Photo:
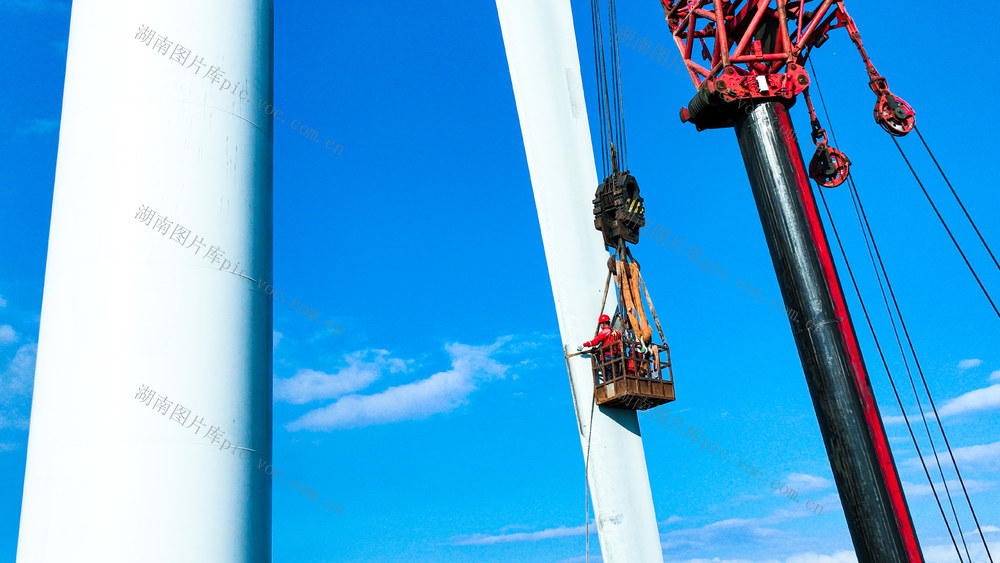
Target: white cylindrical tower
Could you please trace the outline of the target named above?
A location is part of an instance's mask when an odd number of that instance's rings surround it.
[[[272,305],[266,286],[272,279],[272,124],[265,110],[272,96],[273,9],[271,0],[145,0],[141,2],[78,0],[73,4],[17,558],[20,563],[83,561],[160,561],[270,562],[271,479],[257,464],[271,460]]]
[[[571,350],[594,336],[606,276],[608,254],[593,223],[592,198],[598,185],[570,3],[566,0],[497,0],[499,15],[563,344]],[[662,553],[636,412],[593,405],[594,389],[590,361],[578,356],[568,360],[570,381],[585,459],[589,456],[588,476],[603,558],[608,563],[662,562]],[[605,312],[613,312],[617,303],[612,289]]]

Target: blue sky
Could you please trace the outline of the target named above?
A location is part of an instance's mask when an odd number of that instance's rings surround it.
[[[344,507],[342,515],[327,514],[292,490],[274,488],[274,561],[582,561],[585,553],[584,469],[535,211],[495,6],[487,2],[279,4],[275,10],[274,104],[290,119],[298,119],[344,147],[339,157],[287,128],[274,128],[274,285],[345,327],[339,336],[323,330],[296,311],[275,306],[274,465]],[[631,167],[646,199],[647,218],[729,272],[729,284],[647,238],[635,248],[672,348],[678,400],[641,419],[647,462],[666,561],[838,562],[854,560],[849,536],[787,320],[768,304],[781,296],[732,131],[697,132],[676,118],[694,91],[688,78],[627,47],[621,52]],[[860,59],[842,29],[813,56],[843,151],[847,153],[919,355],[988,540],[1000,544],[1000,503],[996,503],[1000,457],[1000,323],[975,285],[889,140],[870,117],[874,100]],[[14,54],[0,96],[6,116],[0,173],[0,383],[0,561],[15,553],[68,35],[69,4],[55,0],[17,0],[0,5],[2,52]],[[997,35],[989,19],[968,19],[947,52],[928,40],[941,35],[930,0],[917,0],[887,19],[884,6],[850,3],[869,52],[894,91],[916,108],[918,123],[989,241],[1000,247],[990,126],[996,122],[961,85],[973,79],[980,93],[998,90],[996,74],[953,72],[954,54],[985,53]],[[862,318],[854,318],[927,561],[957,561]],[[1000,292],[1000,276],[980,250],[915,137],[902,141],[993,292]],[[826,192],[866,298],[877,306],[879,298],[846,189]],[[619,24],[666,47],[666,29],[658,1],[619,3]],[[573,2],[591,124],[596,123],[588,3]],[[817,515],[744,474],[746,463],[825,508]],[[676,415],[732,455],[729,463],[707,453],[668,425]],[[802,103],[792,109],[800,140],[808,141],[808,120]],[[883,311],[875,317],[884,347],[892,348]],[[743,293],[747,284],[764,300]]]

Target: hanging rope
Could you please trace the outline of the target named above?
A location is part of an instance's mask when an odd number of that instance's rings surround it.
[[[945,444],[981,540],[991,563],[993,560],[963,479],[959,470],[949,441],[946,434],[924,374],[897,301],[868,220],[852,177],[848,174],[848,181],[852,198],[870,257],[896,338],[926,432],[956,523],[967,556],[971,563],[971,558],[951,495],[930,430],[915,383],[906,358],[895,322],[882,283],[882,277],[884,277],[897,315],[906,338],[910,353],[913,358]],[[820,195],[839,245],[867,321],[895,395],[920,461],[933,492],[959,560],[962,561],[962,557],[927,467],[900,397],[872,324],[842,244],[821,188]],[[826,106],[815,70],[810,60],[810,66],[831,131],[836,148],[836,135]],[[878,267],[875,266],[876,256],[878,260]]]
[[[914,124],[914,129],[921,141],[952,193],[967,218],[996,266],[1000,271],[1000,262],[999,262],[963,203],[951,183],[923,136],[918,127]]]
[[[881,261],[880,253],[874,240],[874,236],[867,219],[852,177],[848,176],[850,191],[852,198],[869,254],[883,298],[887,313],[891,322],[902,359],[918,406],[928,439],[938,465],[939,472],[942,476],[942,482],[945,486],[945,491],[951,508],[960,531],[959,534],[964,546],[965,544],[964,536],[958,523],[958,517],[951,496],[950,490],[947,486],[947,481],[944,477],[934,442],[927,424],[926,417],[913,380],[913,376],[910,370],[894,318],[888,302],[882,282],[883,275],[888,283],[888,276]],[[945,524],[960,561],[962,561],[962,556],[955,539],[947,516],[942,505],[936,488],[924,461],[922,453],[918,453],[919,458]],[[835,132],[818,81],[815,69],[810,68],[817,81],[817,86],[827,119],[831,126],[831,133],[836,144]],[[916,449],[920,452],[919,445],[910,425],[901,401],[897,395],[897,402],[906,422]],[[886,372],[895,393],[896,387],[895,382],[883,356],[883,364],[886,368]],[[835,234],[840,242],[832,216],[826,208]],[[882,267],[880,276],[879,268],[875,266],[875,255],[879,256],[879,263]],[[850,273],[852,270],[841,245],[842,253]],[[860,299],[860,293],[852,274],[852,280],[855,284],[855,289]],[[825,197],[821,190],[821,197],[826,207]],[[874,330],[869,321],[869,325],[875,339]],[[863,300],[861,300],[862,308],[866,310]],[[875,254],[871,253],[874,245]],[[916,352],[911,349],[911,354]],[[966,545],[966,552],[969,552]],[[880,355],[881,350],[879,345]]]
[[[586,537],[586,561],[589,563],[589,540],[590,536],[589,531],[590,516],[589,507],[589,458],[591,445],[591,441],[593,421],[593,415],[596,402],[596,398],[591,393],[592,401],[590,415],[590,421],[588,425],[587,450],[585,457],[585,515]]]
[[[601,14],[600,0],[591,0],[591,9],[601,146],[602,178],[606,178],[619,171],[628,169],[627,145],[625,136],[618,37],[617,13],[615,0],[607,0],[607,27],[610,38],[610,55],[605,48],[605,37]],[[611,276],[615,274],[618,291],[618,309],[627,323],[634,328],[646,322],[641,302],[638,302],[639,319],[635,319],[637,289],[628,283],[628,273],[616,256],[625,259],[624,244],[611,255],[600,311],[604,311],[610,287]],[[588,427],[587,450],[585,457],[586,558],[589,563],[589,463],[590,445],[596,396],[592,395],[591,414]],[[609,57],[611,67],[609,80],[608,61]],[[648,326],[646,332],[652,335]]]
[[[585,516],[586,538],[586,561],[589,562],[589,540],[590,536],[589,531],[590,516],[589,507],[589,457],[590,453],[593,421],[593,414],[596,402],[596,397],[591,393],[592,404],[591,402],[590,417],[587,432],[587,446],[585,456]],[[609,269],[604,288],[599,314],[604,312],[612,274],[611,270]],[[568,368],[568,358],[574,356],[582,354],[587,352],[579,352],[578,354],[566,355]]]
[[[831,213],[827,203],[822,189],[818,189],[820,197],[826,211],[831,226],[849,274],[851,281],[857,295],[869,328],[896,399],[897,404],[904,415],[904,420],[918,455],[919,460],[930,485],[940,512],[961,563],[962,559],[953,533],[939,496],[937,489],[934,484],[921,450],[908,418],[895,383],[870,317],[866,306],[847,256]],[[902,348],[893,318],[890,311],[889,315],[902,355]],[[904,354],[903,360],[912,383],[912,376],[909,371],[909,367]],[[876,268],[876,275],[881,290],[883,284]],[[868,236],[865,232],[866,246],[868,243]],[[888,312],[888,304],[886,300],[886,306]],[[954,506],[952,502],[952,508],[954,514]],[[872,250],[869,244],[869,253]],[[926,421],[924,417],[925,427],[926,429]],[[945,481],[942,473],[942,481]],[[928,429],[928,440],[930,436]],[[872,264],[874,268],[874,258]]]
[[[605,33],[601,15],[600,0],[591,0],[591,8],[596,79],[598,94],[598,111],[599,115],[603,177],[607,177],[617,170],[627,170],[627,142],[625,138],[623,104],[619,50],[617,42],[618,32],[616,5],[614,0],[608,0],[607,7],[608,20],[607,27],[610,38],[610,48],[605,48]],[[610,151],[612,144],[616,150]]]
[[[954,456],[941,423],[928,386],[925,375],[921,366],[900,308],[877,245],[872,234],[872,245],[879,268],[885,278],[886,284],[896,315],[899,319],[909,352],[912,357],[926,394],[933,408],[934,415],[938,420],[939,427],[946,444],[946,448],[953,462],[954,468],[959,477],[963,491],[970,506],[969,498],[957,466],[954,462]],[[937,450],[932,439],[928,422],[911,373],[907,364],[907,372],[909,376],[912,390],[932,449],[932,454],[939,470],[948,500],[951,506],[962,543],[965,545],[964,534],[954,506],[950,489],[944,476]],[[867,217],[860,200],[859,196],[855,194],[866,229],[871,232]],[[903,351],[900,343],[901,354]],[[906,416],[905,411],[902,416]],[[968,556],[968,546],[966,550]]]
[[[640,274],[639,278],[639,282],[644,292],[650,308],[651,316],[653,317],[660,339],[664,346],[667,346],[665,337],[662,329],[651,298],[642,278]]]
[[[625,126],[624,107],[622,91],[621,70],[619,57],[618,34],[616,0],[610,0],[608,12],[610,37],[612,46],[613,73],[613,82],[616,92],[616,109],[618,124],[619,151],[624,165],[621,169],[628,170],[627,149],[627,142],[625,132]]]
[[[602,168],[605,177],[609,168],[608,157],[608,140],[605,133],[608,128],[605,118],[605,101],[604,90],[602,86],[606,84],[606,80],[604,71],[603,58],[600,54],[600,49],[603,42],[603,34],[600,28],[600,18],[597,0],[591,0],[592,25],[593,35],[595,72],[598,94],[598,106],[600,143],[602,163]]]
[[[901,147],[895,137],[891,137],[893,141],[932,208],[947,232],[953,243],[995,312],[1000,319],[1000,311],[982,282],[952,233],[937,207],[932,200],[915,170]]]
[[[641,338],[644,343],[650,343],[652,338],[652,328],[650,327],[646,318],[644,307],[641,301],[641,295],[639,285],[639,266],[638,262],[633,260],[628,267],[628,282],[633,302],[635,305],[638,317],[641,334]]]

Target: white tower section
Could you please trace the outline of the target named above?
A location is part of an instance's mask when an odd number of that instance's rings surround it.
[[[257,464],[271,461],[272,298],[254,280],[272,281],[272,123],[264,110],[272,95],[273,6],[270,0],[77,0],[73,5],[17,557],[17,562],[270,562],[271,479]],[[142,385],[156,391],[148,403],[135,397]],[[136,217],[142,205],[156,212],[149,222]],[[144,25],[156,33],[152,38],[137,34]]]
[[[598,183],[583,90],[570,2],[566,0],[496,0],[534,194],[563,344],[574,352],[577,345],[593,337],[607,273],[608,254],[604,249],[602,236],[593,226],[592,199]],[[571,386],[585,459],[589,443],[589,480],[604,562],[612,563],[663,562],[662,554],[637,417],[634,411],[593,407],[593,379],[589,360],[578,356],[568,361]],[[616,305],[613,289],[608,297],[607,312],[613,311]]]

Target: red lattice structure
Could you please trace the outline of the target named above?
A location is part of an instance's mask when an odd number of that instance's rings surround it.
[[[730,126],[736,109],[754,101],[781,99],[791,102],[810,85],[810,79],[803,66],[812,48],[821,46],[827,39],[830,30],[845,27],[862,56],[870,78],[870,87],[878,97],[875,112],[876,121],[890,134],[901,137],[913,129],[915,113],[906,102],[892,95],[884,78],[876,71],[861,42],[860,34],[853,20],[847,13],[842,0],[661,0],[671,33],[699,94],[681,114],[683,121],[691,121],[700,129]]]

